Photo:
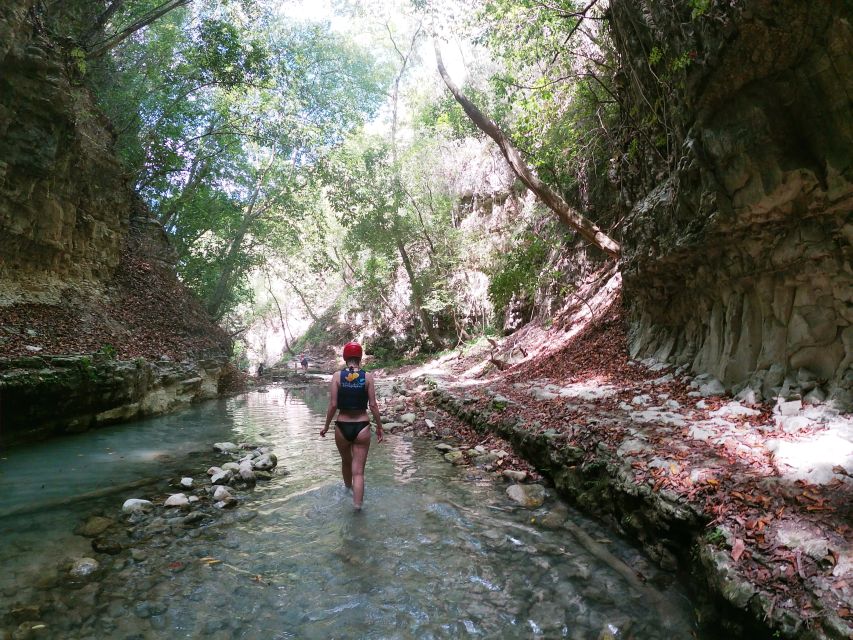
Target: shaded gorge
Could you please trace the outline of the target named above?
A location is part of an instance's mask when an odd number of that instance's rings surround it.
[[[447,465],[430,443],[392,434],[382,446],[373,441],[367,467],[365,511],[357,514],[340,480],[338,456],[332,438],[319,439],[326,397],[324,387],[298,390],[275,389],[202,405],[178,415],[108,428],[6,451],[0,464],[0,562],[0,608],[4,630],[44,638],[460,638],[683,638],[696,632],[690,602],[674,576],[654,568],[640,552],[549,496],[542,510],[519,509],[505,496],[504,486],[472,469]],[[161,502],[182,475],[193,476],[200,496],[207,467],[227,460],[210,449],[213,441],[262,442],[272,447],[279,459],[278,471],[251,491],[241,491],[238,507],[207,515],[189,526],[180,522],[187,512],[175,509],[132,526],[120,509],[125,498],[137,497]],[[584,549],[569,530],[577,526],[649,580],[639,593],[622,575]],[[73,532],[95,515],[115,521],[106,532],[115,545],[105,553],[94,552],[91,539]],[[95,557],[100,567],[88,577],[74,577],[68,572],[75,559]]]

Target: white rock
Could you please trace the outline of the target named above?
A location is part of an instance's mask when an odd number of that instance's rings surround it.
[[[555,399],[559,395],[545,389],[539,388],[535,388],[530,391],[530,393],[534,398],[534,399],[542,401]]]
[[[453,446],[447,443],[442,442],[435,445],[434,448],[439,451],[443,453],[446,452],[453,450]]]
[[[233,472],[235,472],[239,471],[240,465],[236,462],[229,462],[222,465],[222,469],[225,470],[229,470]]]
[[[750,387],[744,387],[734,398],[745,405],[754,405],[758,403],[757,395],[755,390]]]
[[[426,424],[427,428],[432,429],[436,426],[435,425],[433,421],[429,419],[425,419],[425,426]]]
[[[253,468],[257,470],[269,471],[277,466],[277,457],[272,453],[265,453],[257,459],[253,461]]]
[[[665,406],[670,409],[675,410],[680,409],[681,407],[680,403],[675,400],[670,399],[666,401]]]
[[[78,577],[83,577],[88,576],[98,570],[99,564],[97,560],[85,557],[76,560],[70,571],[71,575]]]
[[[716,410],[711,415],[722,417],[740,415],[747,416],[755,416],[760,415],[760,411],[752,408],[746,407],[736,402],[730,402]]]
[[[632,398],[631,403],[633,405],[646,405],[651,403],[651,399],[650,395],[646,394],[642,394],[636,396]]]
[[[522,471],[507,469],[502,471],[503,477],[516,482],[523,482],[527,477],[527,471]]]
[[[233,495],[231,493],[226,487],[222,486],[217,486],[213,494],[214,500],[220,501],[224,500],[233,499]]]
[[[698,409],[704,409],[708,408],[708,407],[707,403],[703,400],[699,400],[694,406]]]
[[[150,511],[154,506],[152,502],[142,499],[128,499],[123,503],[122,510],[125,513],[134,513]]]
[[[219,442],[213,444],[213,449],[221,453],[227,453],[235,451],[239,449],[238,445],[234,443],[230,442]]]
[[[169,507],[182,507],[188,505],[189,501],[187,497],[184,493],[174,494],[168,497],[164,503],[164,506]]]
[[[216,474],[211,477],[211,482],[215,485],[228,484],[233,477],[233,473],[231,471],[227,471],[223,470]]]
[[[189,477],[183,477],[180,482],[181,487],[188,489],[192,488],[193,484],[193,478]]]
[[[797,433],[808,427],[812,422],[810,419],[804,416],[789,416],[784,415],[776,417],[776,426],[783,431],[790,434]]]
[[[507,488],[506,492],[509,498],[523,506],[529,508],[536,508],[540,506],[544,503],[545,494],[543,486],[538,484],[531,484],[527,485],[519,484],[513,484]]]
[[[823,403],[826,399],[825,393],[818,387],[813,387],[803,398],[803,403],[809,405],[815,405]]]
[[[199,501],[200,500],[198,496],[192,495],[188,497],[189,504],[190,503],[194,503]]]
[[[641,452],[651,448],[648,443],[642,440],[629,438],[622,442],[617,449],[617,455],[623,456]]]
[[[700,386],[698,390],[700,395],[703,397],[718,396],[725,393],[725,386],[718,380],[713,378]]]
[[[777,407],[780,415],[785,416],[797,416],[802,408],[802,402],[799,400],[793,400],[795,401],[780,402]]]
[[[406,413],[400,416],[400,420],[405,424],[410,425],[414,423],[416,419],[416,414],[409,412],[411,413]]]
[[[251,483],[256,481],[256,476],[254,472],[252,464],[249,460],[240,464],[238,472],[241,478],[244,482]]]
[[[221,467],[216,466],[212,466],[206,472],[208,476],[213,476],[222,472],[223,471]]]

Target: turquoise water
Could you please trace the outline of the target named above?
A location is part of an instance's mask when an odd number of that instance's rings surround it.
[[[4,452],[0,468],[0,554],[0,613],[7,611],[1,627],[11,632],[20,624],[44,624],[33,637],[80,638],[523,638],[688,638],[694,630],[690,603],[672,576],[658,572],[638,552],[551,498],[539,513],[517,508],[506,498],[504,484],[445,463],[429,443],[394,435],[381,445],[373,441],[367,467],[365,510],[356,514],[341,482],[334,440],[317,437],[326,405],[324,388],[295,391],[272,387],[269,393],[257,393],[197,407],[182,414],[109,428]],[[279,456],[280,473],[241,497],[240,506],[189,530],[162,522],[155,535],[141,538],[120,513],[125,498],[165,496],[168,479],[187,474],[201,480],[208,465],[227,460],[210,451],[211,442],[266,441]],[[617,572],[586,552],[564,528],[543,528],[540,523],[547,510],[558,511],[647,577],[661,597],[635,591]],[[125,548],[115,556],[93,552],[90,539],[72,533],[92,513],[113,518]],[[68,564],[84,555],[98,559],[102,567],[91,579],[71,579]],[[122,489],[149,478],[152,484]]]

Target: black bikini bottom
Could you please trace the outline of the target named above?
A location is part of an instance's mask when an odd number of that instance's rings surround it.
[[[338,428],[339,427],[344,438],[350,442],[354,442],[359,434],[364,428],[369,426],[370,422],[368,421],[360,421],[350,422],[334,421]]]

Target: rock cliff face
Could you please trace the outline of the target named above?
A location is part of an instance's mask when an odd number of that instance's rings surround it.
[[[57,302],[65,288],[98,285],[118,263],[121,244],[127,230],[133,194],[113,152],[113,138],[109,126],[80,80],[77,68],[66,51],[42,29],[33,11],[34,0],[12,0],[0,8],[0,235],[0,297],[5,305],[12,301]]]
[[[687,3],[678,11],[665,2],[613,0],[611,10],[617,46],[627,75],[625,94],[634,105],[660,97],[671,102],[660,129],[669,137],[670,163],[637,190],[624,240],[623,275],[632,324],[630,343],[632,355],[670,361],[713,374],[736,392],[748,384],[767,399],[782,393],[810,392],[816,401],[826,393],[849,410],[853,385],[853,215],[853,105],[853,35],[849,3],[754,0],[736,3]]]
[[[216,396],[218,380],[223,374],[231,343],[174,275],[175,254],[160,226],[152,223],[146,208],[134,193],[116,155],[111,127],[84,83],[70,43],[42,24],[41,4],[33,0],[9,0],[0,4],[0,422],[5,442],[175,410],[192,401]],[[87,3],[54,5],[70,11]]]

